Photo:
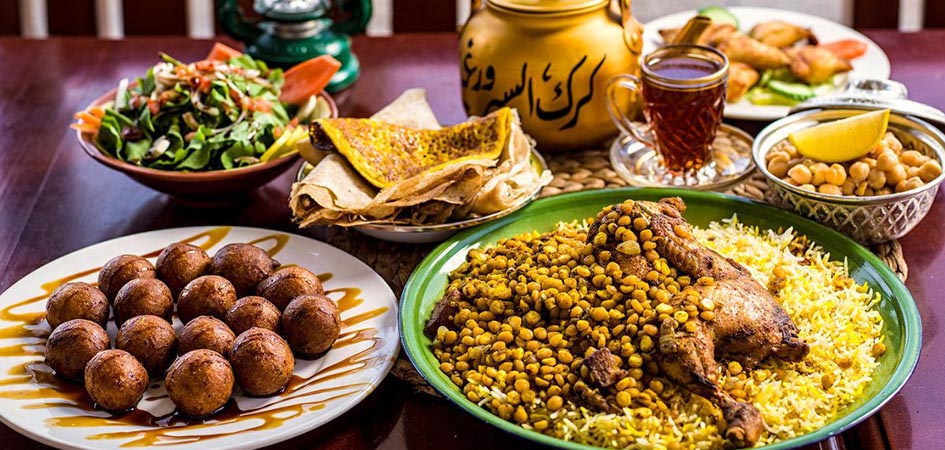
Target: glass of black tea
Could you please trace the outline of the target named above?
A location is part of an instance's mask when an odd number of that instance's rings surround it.
[[[699,170],[711,162],[712,151],[711,146],[721,122],[725,101],[728,62],[726,56],[713,48],[694,45],[669,45],[647,55],[641,68],[642,74],[640,78],[630,75],[619,75],[610,80],[607,88],[608,106],[613,120],[620,130],[656,151],[664,168],[673,173],[684,175]],[[642,97],[643,112],[646,120],[645,126],[632,122],[618,106],[617,93],[620,88],[632,90]]]

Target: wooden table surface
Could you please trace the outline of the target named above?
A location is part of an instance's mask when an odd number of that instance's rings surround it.
[[[82,152],[68,127],[72,114],[102,93],[114,87],[120,78],[140,75],[156,61],[157,51],[166,51],[183,60],[195,60],[205,55],[212,43],[175,38],[156,38],[103,41],[87,38],[54,38],[42,42],[0,37],[0,60],[4,73],[0,87],[0,292],[37,268],[62,255],[102,241],[129,234],[170,227],[218,224],[253,226],[299,233],[290,220],[286,201],[292,170],[254,193],[244,204],[222,211],[188,210],[169,202],[167,198],[93,161]],[[924,449],[941,448],[945,439],[942,417],[945,412],[945,332],[941,328],[945,315],[941,286],[945,276],[942,227],[945,223],[945,201],[938,201],[927,218],[908,236],[901,240],[910,269],[908,285],[918,303],[923,325],[922,353],[917,369],[908,384],[876,415],[838,438],[812,448],[863,448]],[[436,449],[529,448],[530,444],[489,427],[446,402],[411,392],[410,386],[390,377],[360,405],[322,428],[272,447],[282,449],[340,449],[385,448]],[[354,48],[362,63],[362,78],[350,89],[336,96],[343,116],[368,116],[411,86],[427,88],[434,111],[445,124],[463,120],[454,34],[430,34],[355,39]],[[892,64],[892,78],[907,84],[911,98],[945,109],[945,58],[942,54],[945,30],[905,34],[892,31],[866,31],[886,51]],[[0,447],[24,449],[47,448],[0,424]],[[340,246],[365,237],[317,228],[301,232]],[[409,249],[379,242],[379,252],[388,255]],[[760,124],[738,123],[756,132]]]

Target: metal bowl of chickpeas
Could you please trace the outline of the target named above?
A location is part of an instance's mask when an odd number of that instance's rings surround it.
[[[929,211],[939,186],[944,178],[942,165],[945,160],[945,134],[924,120],[893,112],[890,116],[886,135],[866,155],[850,161],[829,164],[801,156],[787,138],[789,134],[800,129],[862,113],[862,109],[814,109],[793,114],[766,127],[754,141],[752,154],[755,164],[768,180],[766,200],[770,203],[831,227],[864,244],[874,244],[902,237],[914,228]]]

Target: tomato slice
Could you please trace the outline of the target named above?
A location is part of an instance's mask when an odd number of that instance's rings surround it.
[[[216,42],[205,60],[226,62],[232,58],[241,56],[243,53],[220,42]]]
[[[329,55],[323,55],[298,64],[287,70],[284,75],[284,82],[280,96],[280,100],[286,103],[299,105],[307,101],[309,97],[319,94],[328,84],[333,76],[341,68],[341,63]]]
[[[851,60],[863,55],[867,51],[868,47],[866,43],[853,39],[847,39],[819,45],[820,47],[825,49],[836,55],[836,56],[847,60]]]

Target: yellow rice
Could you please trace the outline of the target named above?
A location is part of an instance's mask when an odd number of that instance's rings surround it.
[[[776,267],[786,280],[778,299],[799,328],[799,336],[811,346],[810,355],[797,364],[769,359],[752,371],[735,376],[723,369],[720,380],[725,390],[742,389],[763,415],[766,430],[756,445],[761,446],[805,434],[826,425],[841,410],[855,401],[867,388],[883,350],[883,320],[873,306],[881,299],[864,284],[858,285],[851,279],[844,261],[835,261],[819,247],[809,244],[800,256],[791,252],[807,242],[790,229],[780,232],[744,226],[734,217],[721,223],[715,222],[706,229],[694,229],[695,236],[701,243],[745,265],[762,285],[767,285]],[[602,447],[627,448],[711,449],[724,447],[726,443],[720,434],[724,424],[720,410],[708,401],[678,388],[664,400],[672,413],[666,415],[625,408],[622,414],[598,413],[569,402],[557,411],[547,412],[536,398],[532,421],[547,417],[550,426],[543,433],[563,439]],[[492,409],[492,398],[505,402],[505,394],[495,388],[478,385],[482,408]],[[574,224],[558,226],[573,229]]]

